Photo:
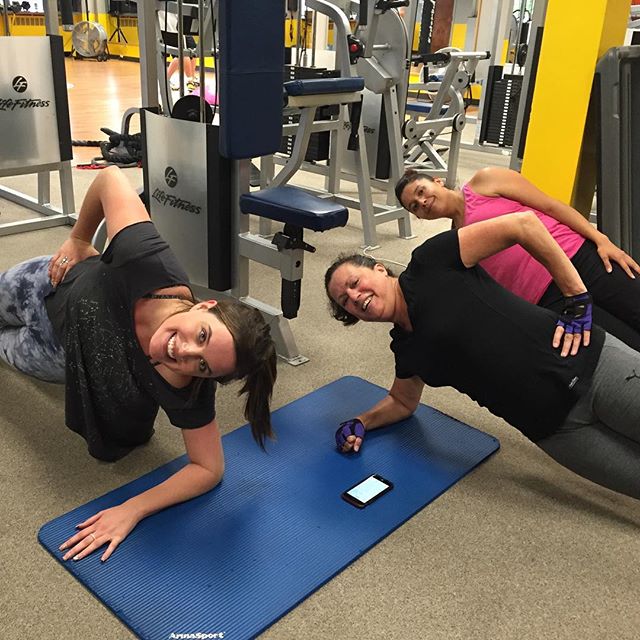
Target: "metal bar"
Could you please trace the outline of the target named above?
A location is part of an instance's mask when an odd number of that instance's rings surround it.
[[[249,216],[241,213],[239,206],[240,195],[249,191],[250,169],[250,160],[238,160],[233,163],[232,174],[232,206],[234,207],[233,226],[231,235],[233,244],[232,263],[235,267],[235,271],[231,295],[239,299],[249,295],[249,262],[247,258],[242,256],[239,249],[239,234],[248,232],[250,221]]]
[[[512,69],[514,69],[517,63],[518,55],[517,55],[520,42],[522,35],[522,31],[524,20],[524,14],[526,10],[526,0],[521,0],[520,8],[519,13],[519,17],[517,23],[517,27],[516,40],[514,48],[514,54],[512,66]],[[521,73],[522,75],[522,68],[519,64]]]
[[[239,253],[243,256],[268,267],[278,270],[281,270],[281,255],[277,248],[268,240],[259,235],[253,234],[249,232],[239,234]]]
[[[271,184],[273,186],[280,186],[287,183],[299,168],[304,160],[304,157],[308,146],[311,133],[311,126],[315,113],[315,107],[304,109],[300,115],[299,129],[295,137],[294,147],[290,158],[287,162],[282,170],[276,175]]]
[[[58,12],[57,0],[44,0],[43,9],[44,9],[45,27],[45,31],[46,35],[58,35],[59,31]],[[8,2],[5,1],[5,7]]]
[[[317,34],[317,12],[311,11],[310,13],[312,21],[312,45],[311,64],[311,68],[315,67],[316,42]]]
[[[306,6],[328,17],[334,24],[334,43],[336,55],[335,60],[335,67],[343,78],[352,77],[352,68],[350,64],[347,40],[347,34],[351,33],[350,24],[344,12],[334,5],[324,0],[306,0]]]
[[[183,0],[177,0],[177,28],[178,50],[179,89],[180,96],[184,96],[184,36],[183,13]]]
[[[43,205],[48,205],[50,202],[50,172],[39,172],[37,175],[37,182],[38,204]]]
[[[62,203],[62,209],[65,214],[71,214],[75,213],[75,203],[73,186],[71,161],[66,161],[61,163],[59,170],[60,183]]]
[[[2,5],[3,20],[4,24],[5,32],[5,36],[9,36],[11,35],[7,8],[6,3],[7,2],[3,2]]]
[[[206,76],[204,46],[204,35],[202,32],[203,18],[205,13],[204,8],[204,0],[198,0],[199,40],[198,39],[199,63],[199,79],[200,85],[199,89],[200,103],[200,122],[204,123],[206,120],[205,80]],[[218,89],[216,86],[216,92]]]
[[[156,2],[137,2],[138,35],[139,43],[141,90],[142,107],[155,109],[159,108],[158,87],[158,68],[157,57],[162,54],[157,51],[158,36],[156,32],[157,17],[156,12]],[[159,6],[164,3],[157,3]]]
[[[320,132],[334,131],[338,129],[339,121],[314,121],[311,129],[313,133]],[[297,131],[299,127],[299,123],[283,124],[283,136],[292,135],[296,135]]]
[[[387,187],[387,204],[391,206],[395,203],[395,186],[398,181],[403,170],[402,143],[398,126],[399,120],[399,113],[396,89],[394,85],[390,90],[384,93],[383,97],[385,108],[385,115],[387,123],[387,133],[389,141],[389,148],[391,157],[390,162],[390,174]],[[399,233],[400,237],[407,239],[412,237],[411,222],[409,214],[406,210],[402,209],[401,215],[397,216]]]
[[[11,235],[28,231],[38,230],[70,224],[72,219],[66,215],[60,214],[58,215],[51,215],[48,217],[29,219],[25,221],[19,221],[7,223],[0,225],[0,236]]]
[[[520,152],[524,150],[522,139],[526,139],[525,123],[530,105],[527,99],[531,87],[535,82],[533,57],[540,44],[538,40],[541,36],[540,26],[544,25],[548,0],[536,0],[530,28],[528,56],[528,62],[525,67],[516,119],[514,136],[510,161],[510,169],[520,171],[522,164],[523,157]]]

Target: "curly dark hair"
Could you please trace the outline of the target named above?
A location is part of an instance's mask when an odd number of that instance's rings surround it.
[[[365,267],[373,270],[375,266],[378,262],[372,257],[360,254],[340,254],[334,261],[326,271],[324,280],[325,286],[325,291],[329,300],[329,307],[331,316],[340,321],[346,326],[354,325],[359,319],[347,311],[341,306],[333,300],[329,292],[329,284],[336,270],[341,266],[345,264],[350,264],[361,267]],[[389,276],[394,277],[393,271],[385,267]]]

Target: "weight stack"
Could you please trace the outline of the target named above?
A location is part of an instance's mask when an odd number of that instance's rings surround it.
[[[480,141],[498,145],[504,147],[509,147],[513,145],[518,107],[522,88],[523,76],[506,74],[503,78],[494,80],[491,84],[489,100],[485,104]]]

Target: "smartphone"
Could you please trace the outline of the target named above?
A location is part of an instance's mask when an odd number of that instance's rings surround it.
[[[377,474],[373,474],[342,493],[341,497],[349,503],[359,508],[363,508],[370,504],[378,498],[392,489],[393,485],[390,481]]]

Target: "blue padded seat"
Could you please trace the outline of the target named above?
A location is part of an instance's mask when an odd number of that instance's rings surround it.
[[[431,112],[432,108],[432,103],[423,102],[421,101],[415,102],[411,101],[407,101],[406,106],[406,111],[414,113],[422,113],[427,114]],[[448,109],[448,105],[443,105],[440,112],[440,115],[445,115]]]
[[[284,89],[288,96],[294,96],[339,93],[345,93],[362,91],[364,88],[364,80],[361,76],[351,78],[330,78],[299,80],[288,81],[284,83]]]
[[[240,210],[246,214],[253,214],[276,221],[316,231],[323,231],[338,227],[345,226],[348,220],[348,212],[345,207],[330,200],[317,197],[295,187],[287,186],[280,186],[240,195]]]
[[[432,107],[432,103],[420,102],[412,102],[406,101],[406,111],[412,112],[423,113],[430,113]]]

